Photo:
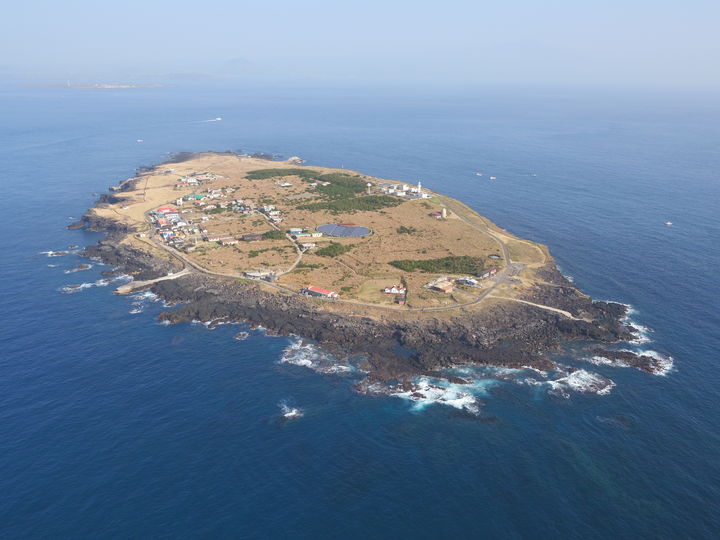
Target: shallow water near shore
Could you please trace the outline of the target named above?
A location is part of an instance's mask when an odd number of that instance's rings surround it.
[[[715,538],[720,530],[720,476],[717,354],[720,350],[718,206],[720,199],[720,102],[705,98],[662,96],[477,91],[456,95],[322,89],[285,91],[202,86],[101,92],[59,88],[0,87],[3,173],[7,219],[2,278],[4,292],[0,401],[0,535],[6,537],[408,537]],[[422,185],[459,199],[513,233],[548,245],[563,271],[588,295],[631,304],[630,319],[644,339],[619,346],[673,360],[661,377],[583,357],[580,344],[554,355],[567,371],[457,369],[454,375],[473,381],[468,386],[418,378],[425,400],[402,391],[364,395],[353,390],[363,373],[353,361],[339,367],[321,351],[295,337],[273,337],[241,325],[159,325],[155,316],[167,308],[150,294],[112,295],[123,276],[102,276],[107,267],[95,262],[83,272],[64,273],[87,262],[68,246],[94,244],[101,235],[64,229],[113,184],[177,151],[232,149],[302,156],[310,164],[341,166]]]

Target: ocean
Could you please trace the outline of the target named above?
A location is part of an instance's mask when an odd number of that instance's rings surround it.
[[[715,364],[720,350],[720,99],[698,94],[574,90],[480,89],[277,88],[198,84],[163,88],[97,90],[0,86],[0,172],[3,180],[2,319],[0,375],[0,537],[7,538],[657,538],[717,538],[720,534],[720,376]],[[101,235],[67,229],[108,187],[177,151],[239,150],[301,156],[310,164],[339,166],[422,185],[459,199],[518,236],[547,244],[563,272],[592,297],[631,304],[633,322],[646,327],[647,342],[632,346],[672,359],[672,367],[664,376],[565,359],[616,383],[609,393],[551,392],[548,385],[524,384],[488,374],[471,387],[480,409],[476,414],[462,407],[462,395],[449,403],[416,402],[396,396],[364,396],[353,391],[359,373],[316,370],[321,352],[292,338],[272,337],[241,325],[160,325],[155,316],[166,308],[148,293],[122,297],[111,294],[120,281],[103,282],[102,264],[73,274],[64,272],[86,261],[75,252],[56,258],[47,253],[95,243]],[[300,409],[300,417],[283,420],[286,408]],[[243,342],[232,338],[240,329],[250,333]]]

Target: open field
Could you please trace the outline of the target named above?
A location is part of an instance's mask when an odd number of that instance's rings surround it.
[[[400,194],[387,186],[389,181],[351,171],[270,161],[234,154],[198,154],[185,161],[161,165],[138,176],[131,189],[114,192],[111,203],[94,208],[96,215],[121,222],[136,231],[124,241],[167,255],[170,251],[194,269],[241,279],[247,271],[271,274],[273,288],[295,293],[310,285],[337,292],[341,300],[363,306],[377,306],[391,311],[476,307],[495,288],[514,296],[535,281],[533,269],[545,264],[549,256],[544,246],[521,240],[499,228],[458,201],[405,184]],[[320,237],[316,227],[326,224],[349,224],[369,228],[371,234],[358,237]],[[446,275],[450,282],[465,276],[481,276],[476,286],[454,284],[454,290],[430,290],[427,283]],[[408,289],[403,301],[382,289],[396,285]],[[517,264],[511,286],[506,283],[510,260]],[[496,273],[484,280],[481,275],[492,267]]]

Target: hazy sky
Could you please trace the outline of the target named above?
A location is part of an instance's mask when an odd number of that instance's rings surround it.
[[[77,0],[49,1],[26,0],[5,3],[0,21],[0,73],[66,77],[140,78],[171,73],[197,73],[260,77],[281,75],[290,77],[428,82],[553,83],[720,86],[720,0],[512,0],[474,1],[310,0],[242,1],[128,0],[113,2]]]

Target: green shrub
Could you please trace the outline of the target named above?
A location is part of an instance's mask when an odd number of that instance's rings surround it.
[[[281,240],[286,238],[285,233],[281,231],[273,229],[264,233],[263,234],[263,238],[269,240]]]
[[[483,270],[484,266],[483,258],[467,256],[450,256],[442,258],[423,260],[398,260],[389,262],[390,265],[406,272],[412,272],[416,271],[430,273],[467,274],[475,274]]]
[[[385,195],[371,195],[373,196],[354,197],[356,198],[334,200],[305,204],[297,207],[301,209],[313,211],[328,210],[334,213],[341,213],[345,212],[350,213],[357,211],[372,211],[384,208],[397,206],[403,202],[401,199]]]
[[[401,226],[396,230],[398,234],[413,234],[417,232],[416,228],[411,227]]]
[[[363,193],[366,189],[366,182],[356,177],[339,173],[333,173],[322,175],[317,179],[331,183],[328,185],[322,185],[317,187],[318,192],[331,199],[345,199],[353,197],[359,193]]]
[[[316,255],[327,257],[336,257],[352,250],[354,246],[350,245],[346,245],[335,242],[331,242],[329,245],[320,249],[315,252]]]
[[[277,177],[294,176],[298,176],[305,179],[314,178],[318,176],[319,172],[317,171],[305,169],[285,168],[272,168],[268,169],[264,169],[249,171],[244,178],[252,180],[264,179]]]

